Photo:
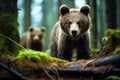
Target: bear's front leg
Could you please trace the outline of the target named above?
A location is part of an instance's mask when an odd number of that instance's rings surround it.
[[[81,36],[83,37],[78,41],[79,43],[77,46],[77,60],[82,59],[90,59],[90,43],[88,38],[85,34],[85,36]]]
[[[62,39],[65,41],[60,40],[63,42],[59,42],[62,44],[58,44],[58,52],[57,57],[63,59],[71,61],[72,59],[72,49],[71,49],[69,40],[66,40]]]
[[[80,47],[76,50],[78,50],[77,53],[77,60],[82,59],[90,59],[90,49],[89,45],[86,44],[87,42],[78,46]]]
[[[58,55],[57,56],[58,58],[63,59],[70,61],[72,60],[72,51],[69,49],[63,48],[65,49],[58,50]]]
[[[50,55],[53,57],[57,57],[58,49],[57,51],[57,46],[56,42],[51,42],[50,45]]]

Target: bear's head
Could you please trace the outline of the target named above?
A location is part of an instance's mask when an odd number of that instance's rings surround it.
[[[39,29],[35,29],[31,27],[30,26],[29,30],[31,42],[35,42],[35,43],[39,42],[43,39],[45,32],[45,27],[43,27]]]
[[[80,10],[78,9],[68,9],[70,8],[65,5],[62,5],[60,8],[60,14],[61,12],[60,21],[60,25],[62,30],[68,35],[74,38],[75,38],[82,35],[83,34],[89,29],[90,21],[89,17],[90,7],[87,5],[83,6]]]

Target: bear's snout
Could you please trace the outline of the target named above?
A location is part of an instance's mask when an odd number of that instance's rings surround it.
[[[80,30],[79,26],[75,23],[77,22],[73,22],[70,27],[70,35],[74,37],[78,36],[80,34]]]
[[[40,40],[39,36],[35,35],[37,36],[34,36],[33,40],[35,41],[39,41]]]
[[[77,31],[76,30],[72,30],[71,32],[73,36],[76,36],[77,35]]]

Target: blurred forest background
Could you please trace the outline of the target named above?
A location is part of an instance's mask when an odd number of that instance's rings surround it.
[[[102,37],[104,37],[105,30],[108,28],[114,29],[119,28],[120,28],[120,0],[18,0],[18,14],[19,30],[20,36],[26,31],[27,31],[29,26],[31,26],[35,28],[39,28],[43,26],[47,27],[46,28],[45,45],[45,49],[43,50],[47,50],[49,47],[49,39],[52,28],[56,22],[59,18],[59,9],[60,5],[65,4],[71,8],[75,8],[80,9],[81,7],[82,6],[87,4],[90,5],[91,9],[91,14],[90,12],[91,20],[92,26],[91,24],[92,46],[93,48],[97,48],[100,49],[102,47],[101,42]]]

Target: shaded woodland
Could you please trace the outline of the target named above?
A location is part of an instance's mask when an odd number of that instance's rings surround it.
[[[94,40],[92,40],[92,47],[95,48],[99,48],[100,50],[101,46],[102,48],[100,40],[104,35],[107,28],[115,29],[120,27],[119,18],[119,16],[118,18],[120,12],[119,7],[119,0],[109,0],[111,1],[103,0],[98,1],[96,0],[80,0],[82,1],[76,0],[67,1],[65,0],[42,0],[38,2],[38,3],[33,0],[26,0],[21,2],[18,0],[19,3],[17,4],[21,3],[21,7],[19,4],[18,8],[21,9],[17,12],[21,12],[23,13],[22,15],[24,16],[18,16],[20,17],[19,19],[20,21],[22,17],[22,20],[19,25],[20,31],[19,29],[20,35],[24,34],[22,33],[27,30],[29,26],[34,26],[32,27],[38,28],[44,26],[45,26],[47,30],[46,35],[47,33],[46,38],[45,42],[46,42],[45,46],[45,50],[49,48],[49,39],[51,30],[57,20],[58,20],[59,16],[59,8],[61,4],[65,4],[69,6],[71,8],[78,8],[78,9],[83,5],[87,4],[90,5],[91,9],[91,15],[90,13],[92,25],[91,26],[91,33],[93,37],[94,35]],[[31,14],[33,13],[35,9],[39,7],[40,5],[40,11],[35,15]],[[35,22],[34,18],[36,19],[37,17],[34,16],[39,15],[38,17],[38,20],[40,16],[41,17],[40,20],[36,21]],[[35,6],[36,4],[36,7]]]
[[[18,79],[19,80],[67,80],[65,79],[74,80],[78,79],[81,80],[89,80],[114,79],[119,80],[120,78],[120,45],[120,9],[120,0],[67,0],[0,0],[0,79],[3,80],[10,80],[10,79],[14,80]],[[92,50],[91,52],[92,56],[90,60],[80,60],[73,62],[69,62],[65,60],[54,58],[45,53],[49,52],[49,39],[52,28],[59,17],[59,8],[61,4],[65,4],[71,8],[78,8],[78,9],[83,5],[87,4],[90,5],[91,9],[91,14],[90,12],[91,20],[91,38]],[[27,30],[29,26],[33,26],[35,28],[39,28],[43,26],[47,27],[46,28],[45,45],[44,52],[35,51],[31,50],[27,50],[20,45],[20,39],[22,34]],[[80,5],[80,1],[84,1],[82,5]],[[39,11],[35,13],[36,9],[37,10]],[[109,77],[109,76],[113,76],[114,77]]]

